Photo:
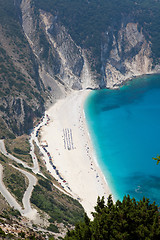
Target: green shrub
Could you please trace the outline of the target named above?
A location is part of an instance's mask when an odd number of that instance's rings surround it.
[[[1,237],[5,237],[5,233],[0,227],[0,235]]]
[[[38,183],[49,191],[52,191],[52,186],[51,188],[52,184],[49,180],[44,179],[46,180],[40,180],[42,179],[38,180]]]
[[[26,151],[19,148],[14,148],[13,151],[17,154],[25,155],[29,153],[31,151],[29,150]]]
[[[47,229],[50,231],[57,233],[59,233],[59,230],[57,226],[53,224],[50,224],[50,225]]]
[[[131,199],[129,195],[124,197],[122,202],[118,200],[114,204],[110,194],[107,201],[107,204],[105,204],[104,197],[102,199],[98,198],[97,205],[95,208],[95,212],[92,213],[93,217],[93,222],[85,215],[84,221],[76,226],[75,230],[68,232],[64,240],[75,240],[79,239],[84,240],[88,240],[92,239],[94,240],[123,239],[129,240],[144,239],[160,239],[160,228],[158,207],[154,203],[150,204],[148,199],[143,198],[142,200],[138,201]]]

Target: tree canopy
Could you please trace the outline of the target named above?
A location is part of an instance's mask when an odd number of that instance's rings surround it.
[[[67,240],[113,240],[111,239],[122,240],[128,239],[131,240],[144,239],[149,240],[160,239],[160,233],[159,214],[158,207],[155,202],[151,204],[148,199],[144,198],[140,201],[136,201],[133,197],[132,200],[129,195],[124,197],[122,201],[113,202],[111,195],[108,198],[106,205],[103,197],[102,199],[98,198],[97,205],[95,208],[95,212],[92,213],[94,219],[91,221],[85,214],[84,222],[79,223],[75,228],[75,230],[69,231],[64,239]]]

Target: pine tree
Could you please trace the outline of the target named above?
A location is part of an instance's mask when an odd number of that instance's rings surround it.
[[[136,201],[133,197],[132,200],[129,195],[123,198],[122,202],[118,200],[114,205],[111,195],[108,198],[106,206],[104,196],[101,200],[98,196],[98,198],[94,213],[92,213],[94,220],[90,221],[86,214],[85,214],[83,223],[79,223],[74,230],[69,232],[65,238],[65,240],[114,240],[133,240],[137,239],[154,240],[160,239],[160,232],[159,215],[158,208],[155,203],[150,204],[149,199],[144,198],[140,201]]]

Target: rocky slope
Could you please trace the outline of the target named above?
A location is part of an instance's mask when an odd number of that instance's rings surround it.
[[[57,20],[57,16],[54,16],[50,13],[39,10],[36,19],[35,18],[34,10],[31,6],[31,1],[27,1],[23,0],[21,4],[23,24],[23,28],[32,49],[39,62],[39,75],[41,78],[45,87],[46,88],[50,89],[51,97],[53,101],[58,98],[66,95],[69,91],[74,90],[80,90],[87,87],[94,87],[96,86],[91,76],[90,71],[86,57],[84,51],[74,42],[64,26]]]
[[[95,27],[95,16],[99,12],[96,4],[96,12],[90,13],[84,9],[85,17],[85,21],[81,23],[81,19],[78,14],[73,12],[74,7],[70,12],[70,16],[64,14],[64,19],[62,20],[61,16],[53,3],[62,2],[54,0],[1,0],[0,3],[0,138],[13,138],[18,135],[26,134],[32,128],[35,120],[43,115],[46,108],[57,101],[58,99],[63,98],[72,91],[77,91],[89,88],[95,89],[100,88],[113,88],[118,86],[128,79],[145,74],[157,73],[160,72],[159,58],[153,53],[153,45],[152,36],[144,29],[144,25],[139,23],[136,17],[123,15],[123,16],[116,25],[116,21],[103,23],[104,27],[102,30],[99,20],[99,26]],[[66,206],[67,198],[54,191],[49,191],[48,198],[46,202],[46,191],[45,186],[39,184],[33,195],[33,201],[41,199],[34,204],[44,204],[43,208],[46,208],[45,202],[50,206],[53,200],[52,192],[54,192],[58,209],[64,209],[63,204],[67,209],[72,208],[77,204],[70,205],[70,199]],[[87,1],[77,0],[75,4],[85,2],[89,8],[92,2],[100,2],[104,4],[111,1]],[[40,2],[45,4],[50,3],[53,7],[47,10],[43,7],[37,7],[36,2]],[[77,39],[73,33],[75,21],[77,25]],[[92,20],[88,29],[87,20],[90,16]],[[64,21],[66,16],[70,18],[69,24]],[[70,1],[62,0],[68,6]],[[37,191],[41,198],[37,198]],[[98,36],[99,41],[94,36]],[[63,210],[65,215],[67,210]],[[73,13],[73,19],[70,17]],[[116,8],[115,15],[118,10]],[[100,66],[98,70],[97,65]]]
[[[151,37],[144,33],[144,26],[141,26],[135,19],[137,18],[124,15],[119,21],[118,26],[115,20],[110,24],[104,24],[104,32],[94,28],[89,33],[87,27],[87,20],[86,25],[83,18],[81,29],[77,33],[78,38],[76,39],[73,33],[74,25],[72,21],[72,13],[68,16],[69,20],[69,24],[64,24],[65,14],[63,20],[56,7],[57,1],[54,0],[52,4],[50,1],[22,0],[14,0],[9,4],[8,0],[1,5],[0,44],[0,83],[1,87],[0,94],[0,119],[1,125],[8,131],[1,131],[0,137],[13,137],[13,133],[16,135],[20,135],[32,128],[34,119],[42,115],[46,107],[53,103],[58,99],[66,96],[69,92],[89,88],[112,88],[120,84],[126,80],[144,74],[154,73],[159,71],[159,62],[156,57],[156,67],[152,50]],[[51,4],[51,9],[45,10],[44,4]],[[78,27],[78,18],[73,11],[73,16]],[[83,27],[87,34],[85,40],[83,32]],[[99,36],[95,41],[95,45],[93,42],[95,36]],[[92,14],[88,12],[88,20]],[[100,67],[101,71],[96,68],[98,64]],[[97,45],[97,55],[94,53]],[[85,6],[89,6],[89,3],[85,3]],[[69,3],[65,2],[67,8]],[[95,24],[91,22],[90,27]],[[36,7],[38,2],[40,7]]]
[[[118,33],[114,26],[109,26],[107,30],[102,34],[101,41],[101,67],[102,71],[100,77],[97,72],[92,72],[86,56],[89,56],[89,50],[83,49],[74,42],[67,30],[62,24],[57,16],[39,9],[38,17],[35,21],[34,11],[31,7],[31,1],[27,1],[23,0],[21,6],[22,10],[23,28],[26,35],[29,41],[33,51],[39,60],[40,64],[39,73],[45,87],[50,89],[53,100],[61,96],[64,96],[70,89],[77,90],[83,89],[87,87],[93,88],[102,87],[113,87],[120,84],[126,80],[136,76],[157,72],[157,67],[153,70],[153,63],[151,46],[151,42],[147,41],[143,33],[142,28],[138,30],[138,23],[133,20],[125,18],[122,22]],[[45,39],[45,45],[41,46],[41,39],[42,35],[39,34],[39,30],[43,32],[43,39]],[[44,51],[46,55],[44,60]],[[48,50],[44,49],[48,47]]]
[[[38,64],[32,51],[25,37],[21,25],[20,16],[20,10],[18,7],[18,1],[7,5],[6,1],[1,7],[1,16],[3,20],[0,25],[0,87],[1,85],[0,94],[0,123],[6,127],[6,131],[2,133],[0,130],[0,138],[7,136],[12,138],[13,136],[12,132],[18,135],[28,131],[28,129],[33,128],[33,119],[41,115],[44,110],[44,98],[45,94],[44,91],[43,84],[40,79],[38,73]]]
[[[102,46],[102,61],[103,79],[101,83],[101,87],[106,87],[112,88],[117,85],[120,85],[124,81],[131,78],[145,74],[151,74],[157,71],[153,68],[153,62],[151,48],[151,43],[147,42],[142,32],[142,29],[138,30],[138,24],[133,22],[128,22],[124,25],[123,21],[121,27],[116,37],[113,29],[109,29],[108,31],[104,33],[103,37]]]

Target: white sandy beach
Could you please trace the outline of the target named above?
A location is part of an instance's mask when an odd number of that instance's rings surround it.
[[[111,193],[102,173],[96,162],[95,154],[92,145],[88,132],[83,109],[83,105],[84,101],[89,93],[86,89],[82,91],[77,91],[70,94],[67,98],[60,100],[55,104],[45,113],[49,115],[50,120],[48,125],[43,127],[41,133],[42,138],[41,139],[42,141],[46,140],[48,144],[47,149],[51,156],[54,164],[58,170],[60,174],[66,182],[67,186],[71,189],[70,193],[71,193],[73,197],[80,200],[80,202],[89,216],[91,216],[91,212],[94,211],[94,207],[96,204],[98,196],[103,196],[107,197]]]

